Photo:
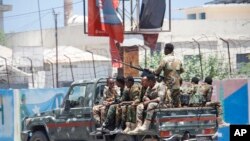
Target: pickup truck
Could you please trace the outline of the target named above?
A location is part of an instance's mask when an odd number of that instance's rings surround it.
[[[97,126],[93,117],[92,110],[93,105],[97,104],[101,101],[103,90],[106,84],[106,78],[102,78],[100,79],[79,81],[72,84],[68,91],[60,108],[45,112],[25,118],[23,122],[24,129],[22,130],[21,137],[22,141],[95,141],[148,141],[146,140],[155,141],[161,141],[201,140],[199,141],[213,140],[212,137],[218,129],[217,114],[216,108],[212,107],[196,107],[174,108],[158,108],[155,113],[154,119],[150,127],[149,131],[135,135],[131,135],[119,133],[112,134],[108,133],[100,134],[94,134],[96,130]],[[140,79],[136,77],[135,82],[139,83]]]

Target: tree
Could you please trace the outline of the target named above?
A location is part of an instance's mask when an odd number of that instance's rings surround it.
[[[210,55],[206,58],[202,57],[203,73],[203,77],[210,76],[215,79],[221,79],[226,78],[229,74],[228,68],[228,64],[223,61],[223,59],[219,59],[216,55]],[[197,77],[201,78],[201,70],[199,57],[198,55],[196,56],[188,56],[188,58],[185,58],[184,56],[184,67],[185,71],[182,75],[183,79],[187,81],[188,81],[193,77]]]
[[[202,58],[203,72],[203,77],[210,76],[214,79],[222,79],[227,78],[229,74],[228,67],[228,63],[224,62],[224,59],[219,59],[218,56],[214,55],[209,55],[209,56],[205,58],[205,57]],[[184,56],[184,60],[183,65],[185,72],[181,75],[184,80],[186,81],[190,81],[192,77],[197,77],[201,78],[201,69],[200,64],[199,55],[187,55],[189,56]],[[147,57],[147,61],[149,68],[154,68],[154,69],[159,66],[161,60],[164,56],[164,55],[160,53],[155,52],[150,56],[152,57]],[[141,62],[142,67],[144,63],[145,62]]]

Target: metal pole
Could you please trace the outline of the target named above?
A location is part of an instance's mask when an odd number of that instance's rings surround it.
[[[200,47],[200,43],[194,39],[193,40],[196,44],[197,42],[199,53],[200,66],[201,68],[200,67],[201,71],[201,79],[203,79],[203,72],[202,61],[202,57]]]
[[[131,15],[130,19],[131,21],[130,22],[131,26],[130,24],[131,28],[130,30],[133,31],[133,1],[133,0],[129,2],[131,2],[130,9],[130,17]]]
[[[38,6],[39,18],[40,30],[41,42],[41,46],[43,46],[43,37],[42,26],[41,19],[40,6],[40,1],[38,0]]]
[[[72,66],[71,58],[66,55],[64,55],[65,57],[69,59],[70,66],[72,79],[74,82],[74,78]]]
[[[232,73],[231,64],[231,59],[230,55],[229,42],[226,40],[220,37],[219,39],[226,43],[227,45],[228,55],[229,67],[230,77]]]
[[[170,32],[172,27],[171,26],[171,0],[169,0],[169,30]]]
[[[88,52],[92,54],[92,60],[94,72],[95,79],[96,78],[96,74],[95,65],[94,55],[93,52],[92,52],[88,50],[85,50]]]
[[[7,64],[8,66],[7,61],[7,59],[1,56],[0,57],[0,58],[4,59],[6,68],[4,69],[6,69],[6,73],[7,77],[8,88],[10,88],[10,84],[9,77],[8,68]]]
[[[53,89],[55,87],[54,82],[54,74],[53,63],[51,61],[47,60],[50,65],[51,65],[52,71],[52,77]]]
[[[140,45],[138,46],[144,49],[144,54],[145,52],[144,56],[145,54],[144,62],[145,60],[144,64],[145,66],[143,67],[147,68],[147,50],[144,46],[140,46]]]
[[[123,27],[125,31],[125,0],[122,0],[122,5],[123,3],[122,9],[123,9],[122,14],[123,18],[122,16],[123,20]]]
[[[28,59],[29,60],[31,65],[30,66],[30,70],[32,74],[32,85],[34,89],[34,81],[33,68],[33,64],[32,59],[31,59],[28,57],[22,57]]]
[[[56,48],[56,87],[57,89],[59,85],[58,84],[58,40],[57,25],[57,18],[58,14],[54,12],[56,11],[53,9],[54,18],[55,22],[55,34]]]
[[[83,17],[84,15],[83,20],[84,30],[84,34],[87,34],[86,27],[86,18],[85,5],[85,0],[83,0]]]

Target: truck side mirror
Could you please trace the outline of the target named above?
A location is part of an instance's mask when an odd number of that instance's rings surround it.
[[[64,111],[69,111],[70,109],[70,100],[66,100],[65,103],[64,107]]]

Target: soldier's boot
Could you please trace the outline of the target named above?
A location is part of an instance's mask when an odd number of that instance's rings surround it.
[[[144,123],[143,124],[138,130],[138,132],[144,132],[148,130],[151,123],[151,120],[145,119]]]
[[[135,128],[132,130],[127,132],[127,134],[137,134],[139,129],[142,125],[142,121],[140,120],[137,121],[137,127],[135,124]]]
[[[130,131],[134,130],[136,128],[136,124],[135,123],[131,123],[130,126]],[[128,130],[128,132],[129,132],[129,131]]]
[[[123,132],[124,133],[128,133],[128,131],[131,131],[131,124],[133,123],[129,122],[126,122],[126,127]]]

